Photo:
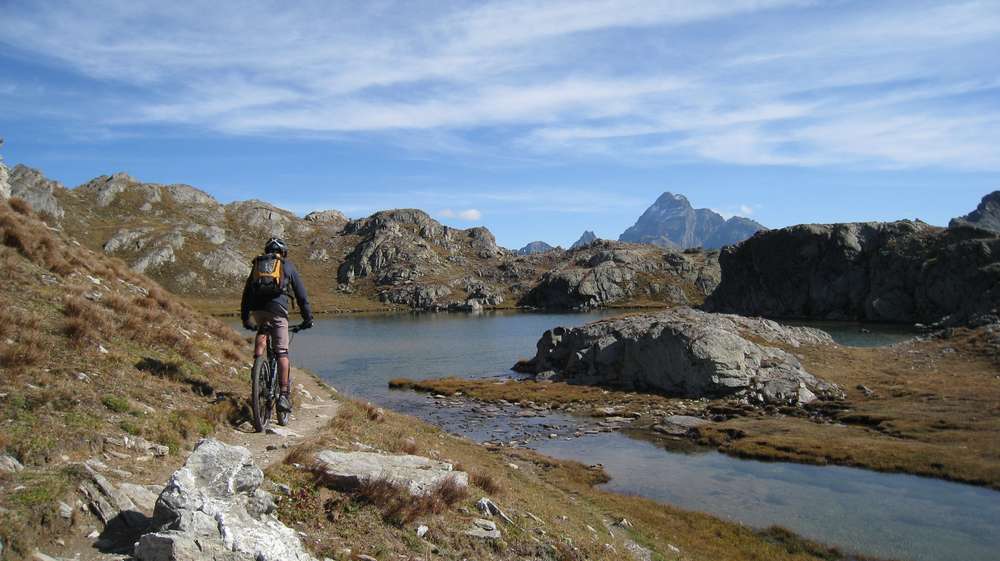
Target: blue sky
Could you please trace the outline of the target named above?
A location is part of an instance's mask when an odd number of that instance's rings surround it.
[[[258,197],[298,212],[335,207],[357,217],[382,208],[418,207],[455,226],[486,225],[509,248],[537,239],[567,246],[586,228],[614,239],[664,190],[683,193],[697,206],[748,216],[772,228],[798,223],[921,217],[935,225],[973,209],[983,195],[1000,187],[1000,2],[732,0],[720,1],[571,0],[488,2],[26,2],[0,0],[0,131],[6,163],[26,163],[71,187],[98,175],[124,170],[145,181],[190,183],[225,201]]]

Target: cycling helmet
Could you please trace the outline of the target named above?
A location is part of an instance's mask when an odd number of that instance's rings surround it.
[[[284,241],[279,238],[272,237],[267,242],[264,249],[265,253],[278,253],[286,257],[288,253],[288,248]]]

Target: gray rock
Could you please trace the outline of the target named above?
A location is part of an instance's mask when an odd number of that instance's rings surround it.
[[[737,246],[727,248],[721,252],[722,281],[705,303],[706,310],[775,317],[920,323],[962,323],[977,315],[991,313],[1000,306],[1000,235],[977,228],[963,227],[944,230],[918,221],[901,221],[890,223],[860,223],[796,226],[761,233]]]
[[[516,365],[519,370],[532,373],[556,370],[563,380],[572,383],[608,386],[628,390],[653,391],[690,397],[745,395],[763,403],[802,404],[818,396],[832,399],[843,395],[838,387],[818,379],[806,371],[794,356],[778,348],[754,343],[747,335],[795,347],[802,344],[829,344],[833,342],[825,332],[808,328],[789,328],[768,320],[713,314],[682,307],[655,313],[629,316],[595,322],[574,329],[556,328],[546,332],[538,342],[536,356],[530,361]]]
[[[717,213],[708,209],[694,209],[686,197],[665,192],[644,213],[638,220],[619,237],[620,241],[639,243],[650,243],[664,247],[685,249],[699,247],[714,249],[743,241],[758,231],[767,229],[755,221],[741,217],[732,217],[727,220]]]
[[[229,247],[222,247],[202,256],[201,261],[202,266],[216,275],[229,279],[240,280],[245,279],[250,271],[250,260],[239,252]]]
[[[14,473],[23,470],[24,466],[15,458],[5,453],[0,455],[0,471],[10,473]]]
[[[142,273],[168,263],[172,263],[176,261],[173,247],[168,245],[159,247],[141,257],[132,264],[132,268],[136,271]]]
[[[467,535],[483,539],[496,540],[501,539],[502,535],[495,523],[489,520],[481,519],[478,518],[473,520],[470,528],[464,532]]]
[[[710,423],[709,421],[696,417],[680,415],[671,415],[663,418],[653,429],[661,433],[678,436],[685,436],[695,431],[700,427]]]
[[[65,189],[59,182],[47,179],[41,172],[23,165],[16,165],[9,177],[10,196],[18,197],[28,202],[37,213],[48,215],[58,220],[66,214],[55,196],[56,192]]]
[[[202,439],[182,467],[174,473],[155,504],[153,521],[155,531],[142,536],[136,545],[134,555],[140,561],[148,561],[200,559],[275,561],[316,561],[304,549],[296,533],[273,517],[273,502],[268,494],[258,488],[263,481],[263,472],[253,464],[251,453],[245,448],[227,445],[213,439]]]
[[[420,285],[412,284],[392,288],[380,293],[379,297],[382,302],[405,305],[415,309],[429,310],[444,306],[443,300],[453,293],[447,286],[433,284],[429,285]]]
[[[227,238],[226,232],[223,228],[213,225],[207,225],[193,224],[187,227],[187,232],[199,235],[214,245],[220,245],[226,242]]]
[[[969,226],[1000,233],[1000,190],[987,194],[974,211],[964,216],[952,219],[949,224],[949,228],[969,227]]]
[[[9,181],[10,173],[9,175],[9,170],[0,159],[0,199],[8,199],[11,195],[11,187]]]
[[[330,224],[343,225],[348,222],[348,218],[341,212],[337,210],[312,211],[303,218],[307,221],[322,224]]]
[[[144,454],[150,454],[157,457],[161,457],[169,454],[169,449],[167,446],[151,442],[141,437],[133,436],[125,434],[120,436],[109,436],[104,438],[104,443],[125,449],[137,451]]]
[[[124,228],[116,231],[114,235],[104,243],[103,248],[106,253],[111,254],[121,251],[141,251],[149,240],[147,237],[149,230],[144,228],[136,229],[130,229]]]
[[[606,306],[641,296],[670,305],[688,304],[688,292],[705,295],[714,289],[718,275],[715,258],[707,255],[686,255],[678,251],[611,241],[599,240],[571,253],[574,259],[546,273],[519,301],[520,305],[543,308],[582,309]]]
[[[445,480],[452,479],[462,487],[468,486],[468,475],[464,472],[454,470],[451,464],[413,455],[389,455],[370,452],[346,452],[325,450],[316,454],[317,466],[334,482],[345,487],[354,487],[364,481],[384,477],[415,495],[420,495],[426,493]]]
[[[205,192],[191,186],[183,184],[173,184],[160,187],[178,204],[189,206],[197,206],[220,207],[218,201]]]
[[[123,492],[102,475],[85,465],[89,478],[80,484],[79,490],[87,500],[90,509],[105,525],[119,517],[127,526],[134,528],[140,528],[144,526],[146,519],[126,493]]]
[[[158,493],[154,493],[152,490],[145,486],[125,482],[119,485],[119,489],[121,493],[128,497],[140,512],[151,515],[158,497]]]
[[[228,204],[225,208],[226,212],[236,223],[248,226],[256,230],[262,236],[284,237],[287,227],[297,221],[297,217],[290,212],[259,200],[247,200]]]

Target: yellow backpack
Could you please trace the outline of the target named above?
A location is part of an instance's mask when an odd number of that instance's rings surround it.
[[[284,260],[280,254],[271,253],[258,256],[253,260],[250,285],[252,295],[257,299],[273,299],[285,293],[287,288],[287,281],[284,271]]]

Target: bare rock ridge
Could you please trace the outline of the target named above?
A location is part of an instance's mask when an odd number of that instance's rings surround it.
[[[472,310],[517,304],[542,281],[543,275],[556,269],[564,270],[580,256],[559,250],[523,255],[498,246],[492,233],[484,228],[456,229],[443,225],[416,208],[388,210],[352,221],[337,210],[316,211],[301,217],[263,201],[253,200],[222,204],[204,192],[188,185],[145,183],[123,173],[99,177],[70,190],[21,165],[11,181],[12,191],[41,209],[49,221],[88,247],[125,260],[134,269],[149,275],[174,293],[215,300],[237,299],[252,257],[260,251],[261,242],[271,236],[282,236],[293,249],[293,257],[314,298],[325,297],[328,306],[355,306],[362,300],[369,306],[404,307],[427,310]],[[699,288],[670,286],[679,277],[667,275],[671,267],[644,267],[645,271],[617,270],[622,262],[603,266],[593,283],[582,277],[584,298],[561,297],[548,301],[538,295],[558,294],[558,289],[536,292],[524,305],[549,308],[621,304],[633,296],[663,304],[679,301],[672,295],[683,293],[700,302],[714,282]],[[645,253],[656,262],[680,259],[671,252],[653,248]],[[716,260],[691,257],[683,268],[713,268]],[[578,283],[572,279],[566,290],[575,290]],[[706,273],[705,278],[718,277],[718,271]]]
[[[694,209],[686,197],[682,195],[665,192],[640,217],[634,225],[629,228],[619,237],[620,241],[639,243],[649,243],[665,247],[684,249],[698,247],[716,249],[743,241],[758,231],[767,229],[760,224],[747,218],[734,216],[727,220],[717,213],[708,209]]]
[[[18,197],[28,202],[36,212],[48,215],[56,219],[62,218],[64,211],[55,197],[56,192],[64,189],[60,183],[46,179],[40,172],[22,165],[16,165],[10,176],[10,196]]]
[[[768,320],[707,313],[686,306],[659,312],[608,319],[570,329],[559,327],[545,332],[538,342],[535,358],[514,366],[519,371],[537,374],[552,373],[567,383],[604,386],[631,391],[650,391],[689,397],[739,397],[751,404],[802,405],[820,398],[839,398],[843,392],[835,385],[818,379],[804,369],[795,356],[779,348],[753,342],[751,338],[791,346],[832,344],[826,332],[809,328],[787,327]]]
[[[139,561],[192,561],[199,559],[239,561],[316,561],[304,548],[296,532],[282,524],[274,515],[275,505],[271,495],[259,488],[264,480],[263,472],[254,464],[249,450],[210,439],[204,439],[194,449],[182,468],[175,472],[155,503],[152,531],[143,535],[135,545],[134,556]]]
[[[585,230],[578,240],[573,243],[570,247],[571,250],[580,248],[588,245],[599,239],[594,232],[590,230]]]
[[[700,303],[718,284],[717,254],[700,252],[685,254],[660,249],[654,246],[598,240],[569,252],[565,261],[543,275],[541,279],[520,301],[522,305],[543,308],[587,309],[605,306],[624,301],[643,302],[663,302],[671,305]]]
[[[983,321],[996,316],[1000,301],[1000,235],[976,228],[937,228],[916,220],[885,223],[862,223],[801,225],[760,233],[739,245],[725,248],[719,257],[723,276],[720,285],[705,303],[706,310],[772,317],[956,324]]]
[[[952,219],[949,224],[949,228],[957,228],[965,226],[969,226],[1000,233],[1000,189],[984,196],[981,202],[974,211],[964,216]]]

